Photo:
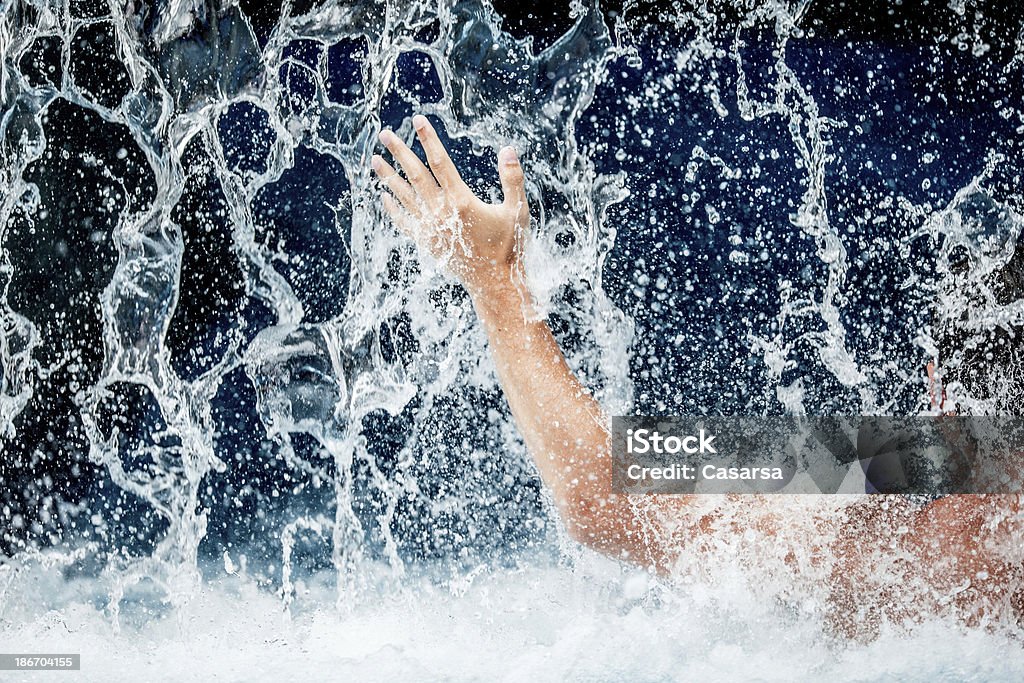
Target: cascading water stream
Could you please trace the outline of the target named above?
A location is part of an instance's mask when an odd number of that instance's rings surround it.
[[[32,565],[88,578],[113,628],[136,627],[138,606],[154,601],[186,631],[188,611],[220,570],[280,597],[288,616],[318,609],[308,584],[328,569],[338,614],[351,613],[397,593],[436,595],[418,583],[417,564],[442,563],[451,595],[463,599],[492,565],[517,567],[544,552],[590,567],[560,532],[502,397],[471,302],[441,264],[416,250],[386,219],[369,165],[383,127],[412,142],[412,113],[430,115],[473,189],[496,198],[495,152],[512,143],[524,161],[532,220],[524,260],[537,311],[549,320],[570,364],[609,413],[910,414],[931,412],[922,371],[964,328],[1001,336],[1024,325],[1024,307],[999,274],[1016,261],[1024,207],[1017,184],[1024,113],[1019,101],[1020,43],[1010,59],[990,51],[991,30],[972,3],[950,3],[943,40],[992,71],[985,121],[995,132],[942,170],[932,161],[955,146],[932,131],[877,152],[867,146],[882,127],[895,79],[946,78],[941,46],[909,56],[854,44],[827,70],[810,0],[679,4],[650,16],[632,0],[615,13],[595,2],[572,2],[565,31],[536,48],[487,0],[285,2],[269,24],[243,3],[4,0],[0,17],[0,295],[0,450],[7,489],[0,501],[0,621],[10,614]],[[647,601],[697,611],[721,598],[715,587],[753,584],[792,613],[821,616],[831,559],[795,549],[809,529],[780,531],[775,549],[719,534],[695,542],[678,575],[694,606],[681,606],[670,589],[649,578],[627,580],[617,610]],[[1024,375],[1018,356],[980,385],[956,374],[979,363],[971,342],[942,361],[961,404],[976,413],[1012,413]],[[796,501],[834,515],[846,500]],[[714,512],[723,500],[707,495],[692,514]],[[729,599],[767,620],[748,595]],[[717,612],[707,628],[736,626]],[[896,171],[897,150],[914,170]],[[577,594],[575,608],[598,611]]]
[[[578,354],[595,380],[607,374],[605,394],[625,407],[629,383],[622,373],[629,326],[600,289],[601,260],[614,238],[601,220],[606,205],[622,198],[617,179],[598,176],[571,132],[614,52],[600,13],[583,11],[575,29],[538,56],[500,31],[497,16],[483,4],[467,2],[453,4],[330,3],[298,17],[285,12],[261,51],[238,7],[158,5],[153,8],[98,7],[95,17],[44,5],[6,12],[7,139],[12,146],[6,209],[31,224],[41,210],[37,188],[22,178],[47,151],[43,118],[47,109],[65,101],[129,130],[151,198],[113,211],[109,239],[118,257],[100,297],[104,359],[96,380],[80,386],[74,396],[93,460],[105,467],[115,485],[143,499],[168,525],[153,552],[118,569],[111,605],[115,615],[124,588],[144,578],[157,582],[172,601],[187,596],[197,583],[197,550],[208,524],[199,496],[208,474],[227,467],[216,451],[210,405],[226,376],[242,364],[256,388],[260,414],[270,436],[288,453],[290,433],[309,432],[333,456],[333,466],[313,465],[292,454],[292,463],[335,481],[334,557],[338,572],[350,574],[365,533],[352,510],[353,461],[374,462],[359,434],[364,415],[382,408],[397,414],[412,399],[418,381],[426,405],[464,379],[455,366],[430,378],[421,374],[427,363],[456,365],[482,349],[469,307],[436,268],[417,269],[406,244],[382,221],[366,160],[373,150],[386,99],[397,94],[396,63],[403,54],[426,54],[442,89],[440,102],[414,103],[481,152],[514,140],[536,166],[531,196],[544,211],[530,248],[545,272],[537,289],[543,302],[568,283],[578,293],[596,338]],[[342,163],[348,189],[332,210],[349,255],[348,287],[341,313],[310,323],[300,297],[273,263],[283,255],[266,242],[252,208],[262,189],[280,179],[300,143]],[[248,344],[245,315],[191,377],[177,369],[166,339],[180,301],[184,240],[175,209],[195,177],[221,196],[207,230],[224,230],[247,297],[266,308],[273,322]],[[40,336],[32,322],[7,305],[4,341],[4,432],[17,439],[16,417],[32,394],[31,371]],[[272,138],[261,173],[231,165],[217,126],[240,102],[258,109]],[[102,26],[97,48],[123,65],[117,91],[91,92],[75,79],[81,31]],[[338,44],[359,44],[361,98],[349,103],[331,101],[326,52]],[[60,46],[60,82],[30,83],[17,67],[44,35]],[[147,401],[155,421],[140,444],[128,444],[120,426],[110,423],[108,403]],[[413,374],[381,352],[381,332],[400,314],[409,317],[419,349],[409,359]],[[454,316],[440,324],[430,310],[439,288]],[[395,546],[385,517],[380,530],[389,548]]]

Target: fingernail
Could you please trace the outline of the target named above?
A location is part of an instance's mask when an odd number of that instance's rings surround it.
[[[502,164],[509,166],[516,165],[518,162],[518,157],[515,149],[511,146],[506,146],[499,151],[499,159]]]
[[[415,115],[412,120],[413,126],[417,131],[424,129],[427,125],[428,121],[424,116],[420,115]]]
[[[371,166],[374,171],[379,172],[381,168],[382,162],[382,158],[378,155],[373,155],[371,159]]]
[[[394,134],[388,129],[384,129],[379,133],[378,137],[381,143],[387,145],[389,144],[389,140]]]

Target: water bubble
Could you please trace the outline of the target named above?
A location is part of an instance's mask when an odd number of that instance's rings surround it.
[[[738,264],[745,264],[749,263],[750,259],[749,254],[745,252],[738,250],[733,250],[729,253],[728,257],[731,262]]]
[[[714,207],[709,204],[705,204],[705,207],[709,223],[713,224],[718,224],[721,219],[720,213]]]

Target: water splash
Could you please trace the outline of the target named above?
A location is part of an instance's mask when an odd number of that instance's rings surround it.
[[[535,477],[496,387],[482,332],[464,293],[445,273],[420,260],[381,215],[367,162],[383,125],[411,141],[413,111],[437,119],[467,176],[493,180],[493,152],[514,143],[524,161],[534,219],[525,261],[538,312],[550,319],[572,365],[609,411],[908,412],[925,409],[919,365],[937,355],[942,317],[988,330],[1021,325],[1021,308],[986,279],[1013,260],[1021,227],[1019,209],[986,185],[1010,156],[976,154],[965,182],[949,174],[951,201],[868,180],[847,167],[877,112],[844,114],[809,65],[810,2],[693,3],[658,17],[674,34],[654,40],[638,3],[629,3],[611,26],[597,4],[572,3],[570,30],[540,50],[513,36],[498,12],[484,0],[285,3],[274,25],[260,32],[236,4],[158,2],[147,6],[10,0],[0,19],[3,195],[0,206],[0,435],[31,495],[5,511],[4,553],[89,539],[115,624],[133,595],[151,588],[179,614],[196,598],[213,515],[254,519],[244,530],[274,539],[267,571],[291,611],[302,543],[326,543],[339,605],[350,608],[381,593],[371,565],[382,557],[396,583],[417,553],[453,554],[457,585],[471,584],[481,561],[464,550],[475,537],[544,536]],[[688,590],[730,581],[738,553],[752,558],[741,570],[771,578],[764,585],[787,598],[785,548],[799,548],[800,528],[776,548],[712,533],[680,570]],[[956,4],[957,51],[990,60],[984,22]],[[866,284],[857,277],[890,267],[891,253],[913,262],[929,239],[934,273],[892,266],[901,283]],[[964,249],[972,255],[971,298],[943,293]],[[75,469],[98,483],[52,493],[39,481]],[[879,301],[904,289],[929,313],[914,317]],[[667,316],[681,310],[681,324],[636,332],[651,312]],[[796,557],[811,583],[828,575],[807,550]],[[1024,113],[1003,104],[997,116],[1013,131]],[[4,564],[0,613],[18,576]],[[981,401],[966,386],[964,402],[981,411],[1006,398]],[[408,521],[420,510],[432,525],[431,536]],[[242,447],[229,434],[236,421],[250,440]],[[863,88],[877,88],[887,77],[867,75]],[[720,502],[710,498],[695,514],[712,513]],[[998,70],[1010,79],[1019,53]],[[677,175],[686,185],[667,188],[664,177]],[[276,497],[293,501],[266,512]],[[923,326],[936,308],[940,324]]]
[[[121,174],[94,151],[90,163],[117,183],[143,183],[142,201],[118,204],[130,191],[107,198],[110,231],[99,236],[117,256],[99,297],[103,356],[94,377],[80,380],[73,396],[93,461],[103,466],[114,484],[144,501],[162,520],[160,539],[148,554],[115,561],[110,610],[115,618],[125,590],[143,579],[156,583],[174,605],[188,599],[198,585],[197,554],[209,521],[201,499],[210,475],[229,466],[218,452],[212,405],[227,376],[242,366],[256,389],[256,402],[268,436],[294,468],[335,482],[334,563],[342,576],[355,574],[366,532],[353,509],[354,463],[365,462],[391,510],[404,492],[382,474],[360,433],[364,417],[379,409],[400,413],[419,389],[424,412],[452,409],[434,403],[466,380],[463,364],[483,351],[470,306],[441,273],[419,269],[408,248],[381,217],[366,161],[385,117],[408,137],[410,106],[434,115],[476,154],[512,142],[521,148],[531,172],[530,197],[541,213],[527,259],[543,263],[536,289],[544,312],[564,307],[565,289],[578,296],[580,326],[596,330],[572,357],[612,405],[629,405],[629,383],[622,360],[629,342],[629,324],[601,288],[601,266],[615,236],[602,219],[607,206],[622,199],[621,178],[600,176],[572,132],[614,52],[600,12],[580,6],[575,28],[540,54],[500,30],[500,17],[480,2],[393,4],[328,2],[301,14],[288,5],[262,49],[238,6],[209,3],[94,8],[95,14],[47,4],[6,11],[4,71],[7,145],[5,220],[45,221],[39,188],[25,178],[47,153],[46,114],[58,105],[94,113],[107,123],[127,129],[130,150],[112,150],[117,160],[132,156],[139,175]],[[347,190],[328,207],[348,255],[347,288],[337,314],[317,318],[278,263],[290,257],[269,240],[271,228],[257,206],[291,166],[301,147],[340,161]],[[172,340],[187,305],[184,278],[198,249],[214,251],[228,266],[220,328],[184,361]],[[31,399],[41,334],[6,298],[4,302],[2,432],[18,439],[17,417]],[[402,89],[396,68],[400,58],[425,54],[441,91],[437,101],[422,102]],[[359,51],[358,98],[339,89],[331,52],[349,47]],[[261,148],[234,144],[229,133],[241,111],[250,112],[269,143]],[[296,432],[313,435],[334,460],[328,466],[297,454],[289,443]],[[401,566],[387,512],[379,528],[393,567]],[[396,320],[412,332],[404,350],[395,347]],[[272,323],[261,330],[245,310],[259,306]],[[493,387],[493,374],[485,367],[471,381]],[[16,268],[5,248],[5,288]],[[37,68],[42,81],[32,81],[25,59]],[[308,526],[320,517],[300,517],[291,525]],[[193,186],[209,188],[215,198],[197,196]]]

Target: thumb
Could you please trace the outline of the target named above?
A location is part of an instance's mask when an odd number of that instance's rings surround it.
[[[526,197],[524,183],[524,174],[514,147],[508,146],[501,149],[498,154],[498,167],[504,198],[504,206],[521,211],[526,204]]]

